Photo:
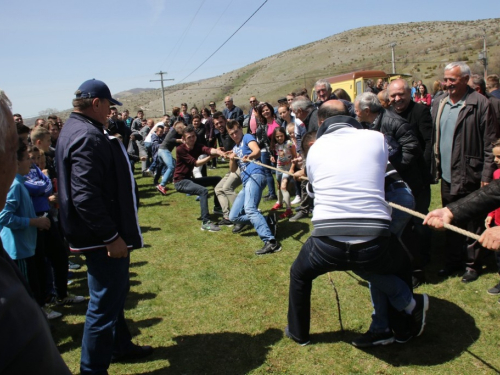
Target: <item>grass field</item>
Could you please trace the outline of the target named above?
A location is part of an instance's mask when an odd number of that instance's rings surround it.
[[[478,281],[465,286],[458,277],[441,280],[434,275],[442,264],[440,248],[444,233],[434,233],[433,260],[427,271],[428,283],[417,290],[430,295],[430,308],[427,327],[423,335],[403,345],[395,344],[385,347],[361,350],[350,345],[352,339],[366,331],[370,323],[371,306],[367,284],[351,273],[339,272],[331,274],[339,292],[345,333],[340,331],[334,292],[325,274],[314,281],[312,296],[311,345],[302,348],[284,336],[288,299],[289,269],[311,229],[310,220],[293,223],[281,220],[278,230],[278,239],[282,242],[283,252],[259,257],[253,253],[263,245],[253,229],[234,236],[228,227],[217,233],[200,231],[199,206],[194,197],[170,191],[166,197],[159,195],[152,183],[152,179],[136,176],[140,187],[141,202],[139,216],[146,246],[131,254],[131,289],[126,305],[126,316],[135,342],[154,346],[155,353],[141,362],[111,365],[109,374],[444,374],[487,374],[500,372],[500,356],[496,355],[500,338],[500,306],[497,298],[485,292],[498,281],[493,256],[488,260],[488,267]],[[52,321],[54,337],[66,363],[75,374],[79,372],[80,349],[86,306],[82,304],[56,309],[64,313],[62,320]],[[76,274],[70,292],[87,296],[86,268],[82,267]],[[218,170],[210,170],[210,174],[224,175],[228,164],[220,164]],[[432,207],[439,207],[439,196],[434,188]],[[261,207],[265,213],[275,202],[262,202]],[[75,259],[83,265],[83,259]]]

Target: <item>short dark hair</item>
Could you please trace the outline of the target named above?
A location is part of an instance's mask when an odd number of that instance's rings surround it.
[[[21,123],[16,123],[17,133],[18,135],[25,134],[29,134],[30,132],[30,128]]]
[[[183,130],[182,135],[184,138],[184,135],[188,133],[192,133],[196,131],[195,130],[193,126],[191,125],[186,126]]]
[[[201,116],[199,114],[195,114],[197,115],[192,116],[192,120],[197,119],[201,120]]]
[[[27,151],[28,147],[23,141],[24,140],[20,139],[18,141],[17,158],[18,161],[21,161],[24,154]]]
[[[142,110],[138,110],[137,113],[140,113],[144,114],[144,111]]]
[[[113,110],[117,111],[117,108],[113,106],[111,108],[110,106],[110,111]]]
[[[316,140],[317,134],[317,132],[315,131],[310,131],[303,135],[301,142],[301,146],[302,154],[306,157],[308,152],[310,148],[309,143]]]
[[[227,130],[231,130],[235,128],[233,127],[241,127],[239,122],[237,120],[233,119],[229,119],[228,121],[227,119],[226,128]]]
[[[221,111],[219,111],[215,112],[212,116],[215,120],[216,117],[217,119],[221,117],[222,117],[226,118],[225,117]]]

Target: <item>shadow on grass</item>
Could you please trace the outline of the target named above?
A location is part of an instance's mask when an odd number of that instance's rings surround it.
[[[146,261],[136,261],[138,262],[134,262],[130,263],[130,268],[139,267],[141,267],[149,263]]]
[[[158,227],[142,226],[144,227],[140,227],[141,231],[141,233],[152,232],[161,231],[161,229],[162,228]]]
[[[58,345],[58,349],[61,354],[81,347],[84,326],[84,322],[71,324],[62,321],[52,324],[52,332],[55,342],[67,340],[64,344]],[[136,321],[126,319],[127,325],[133,338],[141,333],[141,328],[147,328],[160,323],[164,319],[160,318],[152,318]]]
[[[282,330],[275,329],[269,329],[260,334],[253,336],[246,334],[229,332],[200,334],[185,336],[179,336],[172,339],[177,343],[173,346],[156,348],[151,359],[168,359],[170,366],[146,373],[150,374],[232,374],[230,375],[246,374],[259,367],[264,363],[271,346],[283,338]]]
[[[446,363],[463,354],[479,337],[481,332],[476,326],[474,318],[456,305],[446,300],[430,297],[430,307],[428,315],[426,328],[422,336],[413,339],[405,344],[396,344],[360,349],[373,356],[393,366],[432,366]],[[311,335],[311,342],[327,342],[344,341],[349,343],[361,334],[347,331],[343,334],[339,332],[325,333]],[[493,366],[486,364],[491,368]]]

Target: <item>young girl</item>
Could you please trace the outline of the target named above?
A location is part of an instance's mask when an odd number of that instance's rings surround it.
[[[294,165],[294,173],[296,165],[299,169],[302,167],[302,158],[299,153],[300,148],[298,142],[295,132],[296,124],[291,123],[286,126],[287,132],[294,145],[297,152],[297,158],[291,161],[296,162]],[[292,205],[300,203],[301,199],[300,198],[300,194],[301,190],[300,185],[301,185],[300,181],[294,180],[295,186],[295,194],[296,194],[295,198],[291,203]]]
[[[487,229],[493,226],[500,226],[500,208],[497,209],[489,213],[485,220],[485,225]],[[492,151],[494,156],[494,160],[495,164],[500,165],[500,138],[497,141],[493,143],[493,147]],[[493,295],[500,295],[500,282],[498,284],[487,290],[488,294]],[[500,253],[495,251],[495,257],[500,275]],[[500,168],[494,171],[493,175],[493,179],[500,179]]]
[[[276,175],[279,187],[278,194],[278,202],[273,206],[271,210],[276,210],[282,207],[282,201],[284,201],[286,206],[286,211],[280,215],[280,218],[285,218],[293,215],[291,208],[290,199],[290,195],[287,188],[288,182],[292,179],[290,175],[294,173],[294,163],[291,161],[297,158],[296,149],[293,143],[283,127],[278,127],[273,131],[271,139],[271,150],[275,150],[277,155],[277,168],[283,172],[277,172]],[[270,162],[275,163],[273,155]]]

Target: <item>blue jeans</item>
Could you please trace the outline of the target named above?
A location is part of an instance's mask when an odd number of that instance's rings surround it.
[[[158,152],[158,157],[163,161],[166,170],[163,171],[163,175],[162,180],[160,184],[161,186],[165,186],[168,182],[172,180],[173,172],[174,174],[175,164],[175,160],[172,156],[171,152],[167,149],[159,149]]]
[[[82,340],[81,369],[81,374],[105,374],[110,364],[112,355],[125,353],[132,347],[131,336],[124,318],[124,306],[126,297],[129,290],[129,271],[130,257],[122,258],[108,258],[106,248],[97,250],[89,252],[85,255],[88,272],[88,284],[90,296]]]
[[[393,190],[390,185],[385,193],[385,200],[413,210],[415,206],[415,200],[410,189],[407,187],[400,187]],[[395,237],[401,238],[402,233],[408,222],[412,219],[412,215],[409,214],[395,208],[392,208],[390,231],[397,236]]]
[[[265,172],[265,175],[267,183],[268,191],[269,195],[276,196],[276,193],[274,180],[272,170],[268,168],[264,168]],[[261,155],[261,162],[264,164],[269,166],[273,166],[271,162],[270,157],[271,156],[269,152],[262,152]]]
[[[209,220],[208,197],[208,191],[205,187],[210,186],[215,187],[220,181],[222,177],[216,176],[210,177],[204,177],[200,178],[186,179],[179,181],[174,184],[176,190],[183,193],[194,195],[198,195],[200,198],[201,217],[203,223],[207,223]],[[220,204],[218,200],[217,196],[214,192],[214,206],[220,209]]]
[[[289,304],[288,319],[289,332],[299,341],[308,341],[310,326],[310,302],[312,282],[315,278],[330,271],[343,270],[352,270],[391,297],[395,309],[402,309],[407,306],[412,297],[411,284],[411,268],[409,259],[404,251],[399,247],[393,246],[399,242],[393,237],[379,237],[365,243],[355,244],[334,241],[326,237],[310,237],[302,247],[290,270]],[[394,286],[394,282],[398,277],[402,280]]]
[[[229,220],[235,223],[242,224],[252,224],[260,238],[265,243],[276,238],[272,234],[266,221],[262,214],[258,210],[258,206],[260,202],[263,191],[266,185],[266,176],[259,174],[254,174],[244,182],[243,187],[233,204],[229,214]]]

